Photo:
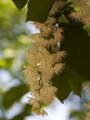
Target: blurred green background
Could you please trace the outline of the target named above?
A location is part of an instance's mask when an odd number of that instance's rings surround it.
[[[28,23],[29,22],[25,23],[26,11],[27,11],[26,7],[20,11],[17,10],[17,9],[11,0],[0,0],[0,120],[24,120],[25,117],[33,114],[31,112],[31,106],[27,103],[29,102],[23,103],[22,100],[23,96],[27,93],[29,92],[29,90],[25,83],[23,72],[23,66],[25,62],[24,50],[28,45],[29,44],[28,35],[31,32],[29,26],[28,28]],[[82,100],[81,102],[79,98],[79,106],[80,106],[78,110],[72,110],[72,107],[68,114],[69,115],[68,120],[84,120],[84,111],[82,105],[81,107]],[[14,107],[16,106],[16,111],[13,111],[13,115],[10,116],[10,110]],[[66,101],[68,101],[72,102],[72,99],[74,95],[72,93]],[[84,93],[83,98],[83,102],[85,98],[86,99],[87,99]],[[44,119],[43,117],[43,120],[47,120],[49,119]],[[60,118],[56,119],[58,120]],[[76,101],[78,100],[77,98]]]
[[[23,69],[23,65],[25,60],[24,55],[24,50],[28,44],[29,42],[27,38],[27,34],[31,32],[27,28],[27,23],[25,23],[25,18],[26,8],[23,9],[19,12],[11,0],[0,0],[0,120],[5,120],[9,119],[16,120],[23,120],[24,117],[28,115],[30,115],[31,108],[30,105],[26,104],[24,104],[21,102],[21,98],[25,93],[29,92],[28,88],[25,83],[23,73],[22,74]],[[8,115],[9,110],[13,108],[12,107],[15,103],[18,108],[18,110],[16,110],[16,113],[13,110],[14,114],[19,114],[17,115],[12,115],[16,117],[11,118]]]

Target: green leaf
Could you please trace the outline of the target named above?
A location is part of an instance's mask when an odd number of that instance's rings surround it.
[[[5,59],[0,59],[0,68],[8,68],[12,65],[13,61],[13,59],[12,58],[9,58]]]
[[[81,96],[82,83],[86,81],[87,81],[87,80],[79,76],[78,77],[78,73],[77,75],[74,71],[72,71],[67,65],[65,69],[67,69],[64,71],[66,71],[65,75],[66,74],[68,81],[69,84],[72,91],[76,94],[80,96]]]
[[[61,45],[61,50],[63,50],[67,51],[68,54],[66,58],[65,59],[66,64],[70,67],[71,70],[72,68],[72,72],[73,71],[81,77],[86,78],[84,79],[90,80],[90,37],[89,37],[87,32],[81,27],[84,27],[78,24],[80,23],[73,24],[63,23],[59,26],[64,28],[64,34],[65,38],[62,44]]]
[[[26,84],[23,84],[12,88],[8,91],[5,93],[3,100],[3,105],[5,109],[8,109],[14,102],[19,100],[23,95],[29,91],[29,90],[26,86]]]
[[[81,94],[81,86],[84,81],[86,81],[86,79],[84,79],[79,76],[75,73],[66,65],[65,68],[61,74],[57,76],[53,76],[55,77],[52,79],[52,84],[58,88],[57,96],[62,103],[69,95],[72,90],[75,94],[76,94],[80,96]]]
[[[76,118],[78,120],[85,120],[85,114],[83,110],[79,111],[80,110],[72,110],[69,116],[70,119]]]
[[[61,75],[55,76],[54,77],[52,80],[52,85],[58,88],[58,92],[56,94],[59,100],[63,103],[63,101],[67,98],[71,91],[71,89],[68,82],[67,78],[64,72],[64,70]]]
[[[26,21],[37,21],[42,23],[45,22],[47,18],[51,8],[55,0],[30,0],[28,4],[28,8],[27,17]]]
[[[11,119],[14,120],[23,120],[24,118],[25,117],[29,115],[30,117],[31,113],[31,106],[28,104],[26,104],[24,109],[21,113],[17,115],[13,118]]]
[[[16,6],[19,10],[23,8],[26,4],[28,1],[29,0],[12,0]]]

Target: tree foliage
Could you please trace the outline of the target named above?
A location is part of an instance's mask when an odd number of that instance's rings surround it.
[[[47,34],[43,29],[45,21],[47,23],[48,19],[48,15],[51,18],[55,18],[56,22],[55,23],[50,20],[49,19],[49,23],[45,25],[47,28],[46,29],[50,28],[51,29],[53,28],[47,25],[53,23],[56,28],[55,24],[57,24],[59,29],[61,26],[64,30],[63,34],[65,38],[62,44],[60,44],[60,51],[63,50],[67,51],[68,54],[65,60],[66,66],[66,67],[62,74],[53,77],[52,84],[56,86],[57,86],[58,90],[57,93],[57,97],[63,102],[72,90],[73,92],[80,96],[81,90],[81,86],[83,82],[88,81],[90,80],[90,55],[88,54],[90,51],[90,36],[89,38],[88,33],[84,28],[84,24],[89,25],[89,20],[90,22],[89,15],[86,13],[89,12],[89,0],[84,1],[84,0],[79,1],[79,0],[70,1],[66,0],[68,1],[61,0],[63,1],[47,0],[43,0],[45,1],[39,0],[30,0],[27,5],[28,7],[27,17],[26,21],[33,21],[43,23],[43,24],[39,25],[38,25],[42,33],[43,31],[45,35],[46,34]],[[41,44],[41,46],[45,46],[52,55],[52,47],[54,42],[47,48],[45,45],[47,45],[49,46],[49,43],[47,43],[44,45],[40,41],[37,42]],[[67,21],[67,23],[59,20],[62,16],[63,14]],[[51,37],[50,36],[49,32],[47,37],[47,35],[46,36],[41,35],[45,40],[45,36],[46,38],[50,43],[51,40],[50,38],[48,39],[48,36]],[[21,9],[18,7],[20,6],[16,4],[17,2],[17,0],[14,0],[14,2],[18,9]],[[31,36],[31,39],[35,40],[36,38]],[[36,97],[37,99],[38,101],[38,98],[40,102],[40,98]],[[43,65],[42,64],[42,62],[41,62],[39,66]],[[37,63],[33,63],[35,64],[29,63],[32,65],[36,64]],[[29,83],[31,88],[32,88],[31,83]],[[27,75],[26,75],[27,77],[29,73],[27,71]],[[58,33],[57,31],[57,35],[61,33],[60,32]],[[39,70],[38,68],[38,72],[42,72]],[[42,39],[43,43],[45,43],[46,42],[43,41]],[[32,68],[27,68],[28,70],[30,69]],[[33,93],[34,96],[36,96],[35,94]],[[51,50],[49,49],[51,46]],[[38,54],[34,53],[32,54],[36,54],[36,55]],[[51,74],[48,70],[47,71]],[[26,4],[26,3],[27,2],[23,3]],[[39,39],[41,39],[40,36]],[[48,65],[50,64],[48,63],[47,63]],[[28,76],[27,78],[29,80]],[[83,17],[82,15],[83,13]]]
[[[54,74],[56,69],[55,70],[53,66],[53,72],[49,74],[48,76],[51,74],[51,78],[52,82],[49,81],[49,84],[54,86],[58,88],[57,93],[54,89],[59,100],[63,102],[69,95],[71,91],[80,96],[81,96],[82,84],[83,83],[89,81],[90,81],[90,54],[89,56],[90,50],[90,39],[89,35],[88,28],[90,21],[89,11],[90,5],[90,1],[88,0],[80,0],[82,1],[76,0],[56,0],[28,0],[24,0],[20,1],[16,0],[12,0],[16,6],[19,10],[21,9],[27,4],[28,11],[27,12],[26,21],[32,21],[36,24],[36,28],[38,26],[42,32],[35,36],[31,35],[31,40],[34,44],[34,42],[38,41],[38,43],[32,48],[38,48],[36,50],[40,51],[40,47],[41,47],[42,51],[47,52],[48,55],[46,56],[41,57],[42,60],[46,60],[46,61],[50,59],[48,56],[52,55],[58,51],[58,52],[62,51],[62,50],[67,52],[67,57],[63,60],[65,60],[65,68],[62,72],[62,73],[58,75]],[[33,61],[29,61],[30,56],[29,58],[30,51],[28,51],[27,55],[28,59],[29,67],[24,68],[33,71],[32,73],[37,72],[35,73],[37,76],[41,75],[40,71],[41,72],[43,73],[44,69],[40,70],[41,64],[39,60],[38,65]],[[54,50],[56,45],[52,41],[50,44],[50,40],[54,38],[53,37],[52,32],[54,35],[54,33],[56,29],[57,33],[57,35],[61,35],[61,31],[59,31],[58,33],[57,29],[61,29],[60,28],[64,29],[62,35],[64,36],[64,39],[61,44],[60,37],[58,37],[59,41],[55,41],[60,43],[60,49],[58,46],[58,50],[53,52],[52,47],[53,46],[54,46]],[[37,98],[35,102],[35,104],[38,106],[39,101],[40,102],[40,106],[43,103],[39,95],[41,93],[36,94],[34,90],[37,88],[33,88],[30,82],[28,81],[28,83],[30,87],[33,92],[31,93]],[[26,69],[25,73],[28,79],[27,80],[29,80],[29,74]],[[51,60],[50,62],[49,60],[48,65],[54,66]],[[36,110],[34,106],[34,111],[38,114],[41,112]],[[33,99],[29,100],[33,107],[33,101],[36,99],[32,100]],[[33,55],[38,55],[37,52],[34,51]],[[52,18],[56,19],[54,20],[56,21],[51,22]],[[59,62],[53,61],[57,63],[61,62],[59,58],[58,59]],[[56,73],[57,73],[61,72],[57,69]],[[42,39],[42,42],[37,39]],[[46,43],[45,38],[48,42]],[[51,95],[55,96],[54,93]],[[55,29],[53,31],[53,26]],[[41,59],[37,57],[38,61],[39,59]],[[35,63],[37,66],[34,66]],[[48,18],[50,22],[48,22]],[[39,25],[37,25],[37,21],[38,23]],[[34,58],[33,56],[32,54],[32,58]],[[44,63],[43,65],[46,67]],[[60,69],[59,64],[58,67]],[[41,106],[37,107],[37,108],[41,107]],[[51,68],[50,73],[52,70]],[[36,40],[37,41],[33,41],[34,40]],[[39,50],[38,47],[38,45],[39,46]],[[46,83],[44,85],[48,82],[44,82]],[[51,18],[50,20],[49,17]]]

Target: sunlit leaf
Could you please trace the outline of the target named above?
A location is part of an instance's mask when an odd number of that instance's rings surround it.
[[[10,58],[6,58],[8,59],[0,59],[0,68],[9,68],[12,64],[12,59]]]
[[[69,116],[69,118],[74,119],[72,118],[76,118],[78,120],[85,120],[85,115],[84,111],[80,110],[82,111],[77,110],[79,111],[75,110],[72,110]]]
[[[25,84],[21,84],[21,85],[11,88],[10,90],[5,93],[3,100],[3,105],[5,109],[8,109],[14,102],[19,100],[23,95],[29,91]]]

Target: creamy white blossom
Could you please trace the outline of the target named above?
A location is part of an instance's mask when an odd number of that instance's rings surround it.
[[[28,49],[27,48],[25,52],[26,56],[26,60],[28,64],[25,68],[24,73],[25,74],[27,83],[30,89],[30,91],[33,97],[32,98],[30,97],[28,101],[29,101],[32,106],[32,109],[36,114],[44,116],[44,115],[48,115],[47,114],[43,109],[42,106],[43,104],[47,105],[52,103],[53,102],[55,97],[56,97],[55,93],[56,93],[58,89],[56,87],[52,86],[51,81],[53,77],[55,74],[57,75],[61,73],[64,68],[64,64],[62,62],[62,58],[65,57],[66,53],[65,51],[60,51],[60,46],[57,44],[61,42],[63,38],[62,34],[63,30],[57,26],[55,26],[55,24],[56,20],[52,17],[48,17],[47,21],[46,22],[42,24],[43,23],[37,23],[39,22],[34,23],[36,27],[40,29],[40,33],[32,34],[29,36],[30,40],[30,45]],[[59,5],[58,8],[59,10],[59,7],[62,5]]]

